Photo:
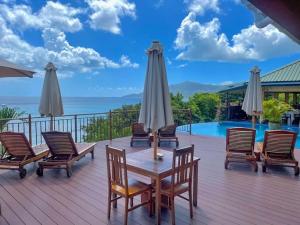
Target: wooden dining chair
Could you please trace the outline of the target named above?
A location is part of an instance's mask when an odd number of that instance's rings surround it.
[[[106,145],[107,168],[108,178],[108,219],[110,219],[111,209],[111,203],[115,208],[117,205],[117,200],[121,198],[125,198],[125,213],[124,224],[127,225],[128,217],[128,212],[133,210],[141,206],[148,205],[151,209],[152,201],[152,188],[150,184],[146,184],[132,178],[128,179],[126,161],[126,156],[125,149],[122,150]],[[148,193],[148,197],[147,200],[136,205],[133,205],[133,198],[144,193]],[[152,212],[150,209],[149,216],[151,216]],[[128,205],[130,199],[130,209]]]
[[[193,163],[194,149],[194,145],[193,145],[179,149],[174,149],[173,154],[172,173],[171,177],[165,179],[161,181],[161,191],[162,195],[167,196],[169,200],[168,205],[162,204],[162,206],[167,207],[171,212],[171,221],[173,225],[175,225],[175,197],[181,197],[189,202],[190,213],[190,217],[193,218],[192,195],[192,179]],[[188,198],[182,195],[188,191]]]

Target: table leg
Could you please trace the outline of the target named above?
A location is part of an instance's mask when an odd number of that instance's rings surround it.
[[[198,185],[198,161],[194,164],[193,179],[193,204],[196,208],[197,206],[197,201]]]
[[[156,181],[156,204],[155,208],[156,218],[156,224],[159,225],[160,225],[161,219],[161,189],[160,189],[161,187],[159,178],[157,178]]]
[[[113,208],[117,208],[117,201],[116,199],[113,203]],[[113,198],[116,198],[117,196],[114,192],[113,194]]]

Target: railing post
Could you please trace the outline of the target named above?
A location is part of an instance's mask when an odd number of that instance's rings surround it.
[[[32,117],[30,113],[28,116],[28,120],[29,134],[29,142],[31,146],[32,144]]]
[[[189,109],[189,133],[191,136],[192,132],[192,111],[193,110]]]
[[[109,138],[111,142],[112,140],[112,112],[110,109],[109,114]]]
[[[75,125],[74,123],[75,135],[75,144],[77,141],[77,115],[74,115]]]

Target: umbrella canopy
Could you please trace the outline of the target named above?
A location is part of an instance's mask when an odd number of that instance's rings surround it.
[[[262,91],[260,79],[260,70],[258,67],[254,67],[251,71],[250,80],[249,80],[245,96],[243,103],[242,108],[246,113],[248,115],[253,116],[258,115],[262,113]]]
[[[28,77],[32,78],[32,76],[35,72],[32,71],[28,69],[2,59],[0,59],[0,78],[7,77]]]
[[[163,54],[163,49],[158,41],[154,41],[151,47],[147,50],[148,59],[148,63],[145,82],[144,87],[143,100],[139,116],[139,123],[144,123],[144,129],[146,130],[150,129],[154,132],[158,131],[158,129],[174,124],[173,115],[171,105],[169,90],[164,59]]]
[[[62,100],[61,96],[60,89],[56,73],[56,68],[53,63],[48,63],[45,69],[46,70],[43,87],[42,94],[40,101],[39,111],[42,116],[49,116],[53,117],[57,116],[61,116],[64,114]]]

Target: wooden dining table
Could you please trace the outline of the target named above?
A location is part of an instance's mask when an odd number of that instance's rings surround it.
[[[172,170],[173,152],[160,149],[157,149],[159,153],[163,154],[162,159],[154,159],[153,154],[153,148],[144,150],[128,154],[126,157],[127,170],[147,177],[150,177],[155,184],[155,206],[156,224],[159,225],[161,220],[161,180],[171,175],[172,174]],[[193,180],[192,189],[193,205],[197,206],[198,177],[198,163],[200,158],[194,156],[193,163]]]

